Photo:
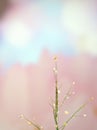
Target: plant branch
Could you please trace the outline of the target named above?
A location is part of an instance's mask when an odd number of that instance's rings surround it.
[[[24,115],[21,115],[20,118],[25,120],[27,123],[27,124],[32,125],[38,130],[41,130],[41,127],[35,123],[26,118]]]
[[[61,128],[61,130],[63,130],[67,125],[76,115],[78,113],[88,104],[86,103],[84,104],[82,104],[70,117],[66,122],[65,120],[65,122]]]

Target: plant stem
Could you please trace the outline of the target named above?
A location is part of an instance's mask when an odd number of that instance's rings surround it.
[[[86,103],[84,104],[82,104],[70,117],[67,121],[66,120],[64,124],[61,128],[61,130],[65,130],[64,129],[67,125],[76,115],[78,113],[88,104]]]
[[[55,66],[54,70],[55,82],[55,106],[53,110],[55,123],[56,130],[59,130],[58,121],[58,111],[59,107],[58,94],[58,79],[57,70],[58,72],[57,67],[57,63],[55,59]]]

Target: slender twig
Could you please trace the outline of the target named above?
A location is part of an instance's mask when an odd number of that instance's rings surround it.
[[[83,104],[71,115],[67,121],[65,121],[65,122],[60,128],[61,130],[65,130],[64,129],[71,120],[75,117],[76,117],[76,114],[80,112],[87,104],[86,102],[85,104]]]
[[[32,125],[38,130],[41,130],[41,127],[37,124],[33,122],[28,119],[23,115],[21,115],[20,118],[25,120],[27,123],[27,124]]]
[[[67,99],[67,98],[71,96],[71,94],[72,86],[71,86],[65,95],[65,97],[64,97],[62,102],[60,106],[61,108],[62,106]]]
[[[57,71],[58,73],[57,64],[57,58],[56,57],[54,58],[55,64],[54,72],[55,84],[55,106],[53,110],[54,117],[56,130],[59,130],[58,121],[58,111],[59,107],[58,94],[58,78]]]

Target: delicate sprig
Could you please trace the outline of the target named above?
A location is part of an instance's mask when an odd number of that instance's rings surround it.
[[[83,104],[70,116],[63,124],[60,128],[61,130],[65,130],[64,129],[71,120],[75,117],[76,117],[77,113],[78,113],[88,104],[86,103],[84,104]]]
[[[55,122],[55,126],[56,130],[64,130],[64,129],[71,120],[75,117],[76,117],[77,113],[78,113],[85,107],[87,103],[81,105],[69,118],[65,121],[61,127],[59,127],[59,121],[58,123],[59,113],[59,98],[58,100],[59,96],[58,90],[59,92],[58,85],[58,76],[57,61],[57,57],[55,57],[54,60],[55,66],[53,70],[54,71],[55,85],[55,102],[53,106],[52,104],[53,108],[52,106],[53,110],[53,114]],[[61,107],[64,103],[66,99],[72,95],[72,91],[71,91],[73,86],[71,86],[65,95],[65,97],[64,97],[62,102],[60,106]],[[66,115],[68,112],[69,111],[65,111]],[[75,82],[73,82],[73,85],[75,85]]]
[[[65,95],[65,97],[64,97],[62,102],[61,103],[60,107],[62,107],[65,102],[72,94],[71,89],[72,91],[72,86],[71,86]]]
[[[94,97],[89,98],[91,99],[85,103],[83,104],[79,107],[78,108],[65,122],[64,121],[61,127],[59,125],[59,110],[61,106],[65,103],[66,99],[67,99],[73,94],[72,91],[72,87],[74,86],[71,86],[63,98],[63,99],[60,106],[59,105],[59,92],[60,94],[58,83],[58,70],[57,61],[57,57],[54,57],[54,63],[55,65],[53,69],[54,76],[55,82],[55,97],[54,101],[51,97],[51,101],[50,105],[53,111],[53,115],[55,123],[55,126],[56,130],[64,130],[65,128],[71,120],[77,116],[77,115],[87,104],[91,100],[92,102],[94,99]],[[41,130],[42,128],[42,127],[34,122],[33,122],[28,119],[23,115],[20,115],[20,118],[25,120],[28,125],[30,125],[34,126],[37,130]],[[67,115],[70,113],[66,110],[65,113]],[[82,115],[85,117],[86,117],[86,114]],[[73,82],[73,85],[75,85],[75,82]]]
[[[54,71],[55,85],[55,106],[53,108],[53,114],[55,122],[55,126],[56,130],[59,130],[58,120],[58,116],[59,112],[58,114],[59,106],[59,101],[58,96],[59,98],[58,94],[59,96],[58,89],[58,77],[57,73],[58,75],[57,62],[57,57],[54,57],[55,66],[53,70]]]
[[[23,115],[20,115],[20,118],[26,121],[27,124],[30,125],[34,126],[37,130],[41,130],[41,126],[40,126],[37,124],[33,122],[28,119]]]

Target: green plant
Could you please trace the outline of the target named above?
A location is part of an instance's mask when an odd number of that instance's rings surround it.
[[[58,83],[58,72],[57,59],[58,61],[57,57],[54,57],[54,61],[55,67],[54,65],[53,71],[55,82],[55,99],[52,99],[52,104],[50,104],[51,108],[52,108],[53,114],[55,125],[55,129],[58,130],[64,130],[65,128],[72,119],[76,117],[79,112],[87,105],[90,100],[85,102],[85,103],[79,106],[67,120],[63,122],[63,123],[60,127],[59,124],[59,110],[68,98],[69,97],[72,95],[72,86],[71,86],[63,98],[62,102],[59,104],[59,95],[60,93]],[[28,119],[23,115],[21,115],[20,118],[25,120],[26,121],[28,125],[32,125],[33,126],[38,130],[40,130],[44,128],[42,127],[34,122],[33,122]],[[69,114],[69,112],[67,111],[65,111],[65,114]],[[93,96],[92,98],[91,96],[91,100],[94,100]],[[85,117],[86,117],[86,114],[82,115]],[[73,82],[73,86],[75,83],[76,82]]]

